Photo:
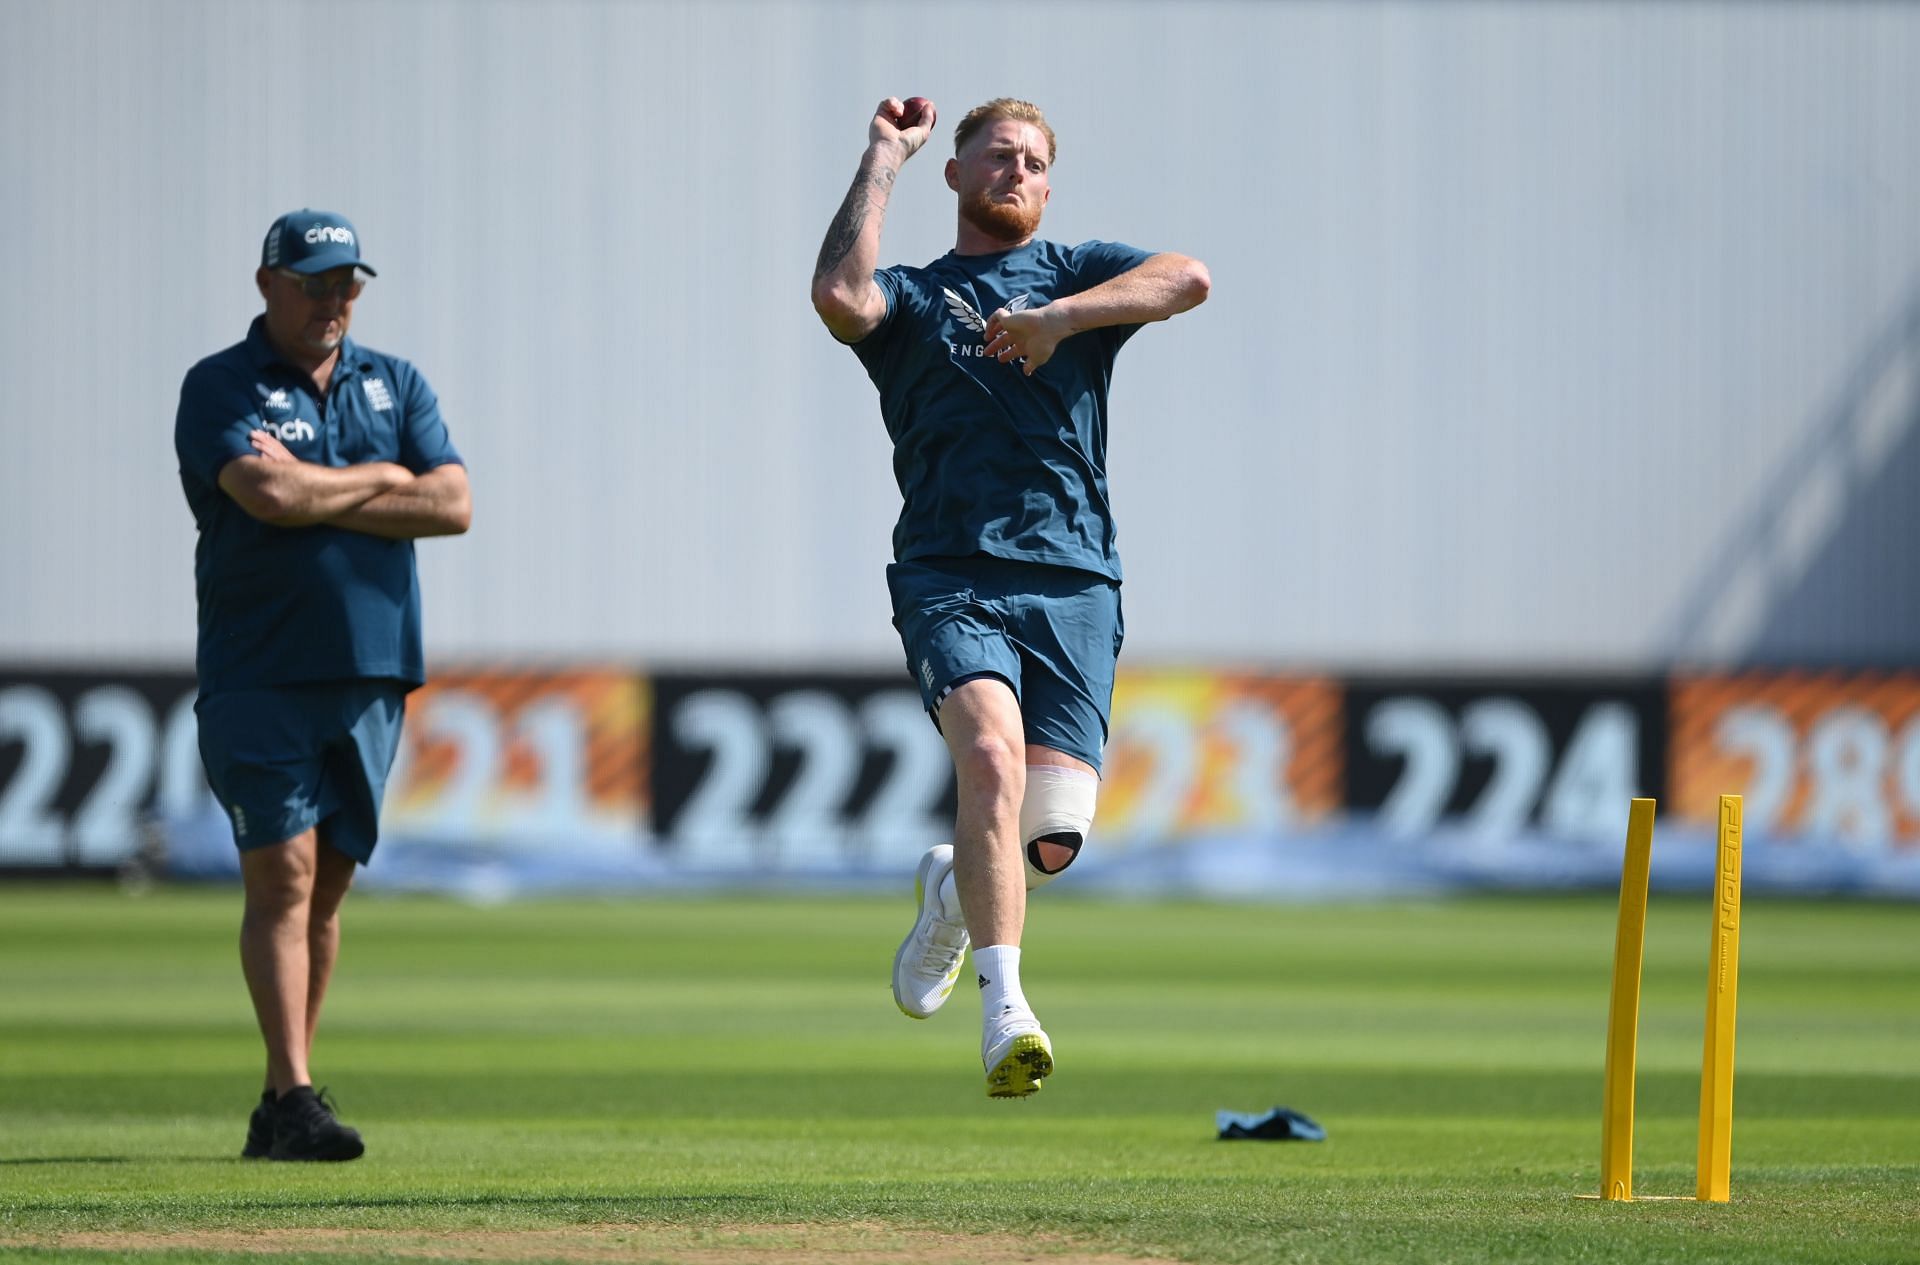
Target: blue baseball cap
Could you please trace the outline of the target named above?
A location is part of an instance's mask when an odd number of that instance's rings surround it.
[[[342,267],[356,267],[371,277],[378,274],[361,259],[359,237],[351,222],[336,213],[303,209],[282,215],[270,226],[263,244],[262,267],[310,275]]]

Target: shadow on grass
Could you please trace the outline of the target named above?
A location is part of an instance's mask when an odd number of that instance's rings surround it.
[[[977,1093],[974,1072],[874,1072],[851,1086],[841,1072],[688,1071],[578,1072],[540,1076],[430,1073],[405,1068],[361,1075],[352,1106],[352,1121],[497,1123],[530,1119],[651,1127],[667,1121],[759,1124],[768,1120],[923,1121],[932,1102],[954,1117],[990,1115],[1005,1108]],[[1050,1095],[1036,1104],[1038,1115],[1051,1116],[1096,1103],[1102,1113],[1210,1119],[1218,1106],[1258,1111],[1283,1100],[1327,1123],[1329,1117],[1595,1119],[1598,1110],[1602,1073],[1598,1061],[1587,1071],[1549,1071],[1291,1066],[1206,1068],[1170,1086],[1164,1070],[1063,1067],[1057,1081],[1077,1092]],[[29,1091],[0,1079],[0,1112],[96,1111],[109,1102],[120,1115],[159,1117],[231,1114],[230,1078],[210,1074],[177,1077],[158,1092],[143,1075],[115,1073],[36,1077]],[[1896,1104],[1915,1101],[1920,1075],[1827,1073],[1815,1068],[1801,1073],[1745,1072],[1740,1075],[1738,1109],[1742,1119],[1876,1119],[1911,1113]],[[1698,1072],[1642,1070],[1638,1090],[1640,1115],[1688,1118],[1698,1112]],[[476,1112],[475,1103],[511,1102],[511,1109]]]
[[[93,1156],[57,1156],[0,1158],[0,1166],[106,1165],[126,1164],[205,1165],[222,1165],[244,1163],[238,1156],[228,1157],[161,1155],[97,1155]]]
[[[583,1219],[577,1214],[591,1211],[610,1223],[656,1220],[663,1214],[705,1210],[741,1215],[757,1210],[778,1211],[792,1209],[791,1202],[770,1196],[715,1193],[711,1194],[604,1196],[483,1194],[451,1195],[422,1193],[418,1195],[351,1197],[320,1195],[254,1196],[206,1203],[204,1211],[243,1209],[252,1213],[358,1210],[453,1209],[514,1209],[526,1212],[564,1214],[555,1224],[573,1224]],[[101,1213],[118,1215],[130,1208],[125,1200],[76,1200],[64,1198],[42,1202],[22,1201],[9,1205],[13,1212],[56,1211],[67,1214]]]

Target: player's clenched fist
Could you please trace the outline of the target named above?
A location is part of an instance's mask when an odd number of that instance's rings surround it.
[[[925,144],[935,123],[936,111],[933,103],[926,98],[916,96],[904,100],[892,96],[879,103],[869,129],[869,141],[899,141],[905,148],[905,156],[910,156]]]

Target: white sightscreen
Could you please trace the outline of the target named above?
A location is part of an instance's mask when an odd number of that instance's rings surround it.
[[[881,579],[896,499],[871,386],[813,319],[806,288],[820,237],[852,174],[873,102],[890,93],[931,95],[948,123],[988,95],[1027,95],[1046,106],[1062,139],[1048,235],[1112,238],[1201,256],[1215,276],[1208,305],[1129,344],[1115,380],[1111,468],[1128,570],[1129,656],[1319,664],[1638,664],[1745,653],[1860,489],[1897,465],[1912,418],[1910,370],[1897,329],[1920,279],[1920,8],[1860,5],[1021,3],[102,2],[0,3],[0,215],[14,284],[0,314],[0,657],[185,660],[193,644],[191,529],[169,440],[179,378],[192,361],[237,339],[259,304],[250,277],[268,221],[303,204],[353,217],[381,274],[359,306],[355,336],[418,362],[438,390],[477,487],[473,533],[421,547],[433,654],[890,663],[897,657]],[[903,175],[885,237],[888,260],[927,261],[951,244],[945,128]],[[1878,345],[1868,405],[1879,411],[1832,495],[1797,510],[1800,466]],[[1843,580],[1915,599],[1912,567]],[[1798,516],[1762,557],[1744,542],[1759,521]]]

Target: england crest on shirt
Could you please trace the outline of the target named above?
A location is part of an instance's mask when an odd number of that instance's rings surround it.
[[[951,288],[943,287],[942,291],[949,311],[962,327],[981,336],[979,344],[963,344],[949,340],[949,346],[956,355],[979,356],[985,354],[984,339],[987,321],[967,300]],[[1031,304],[1030,295],[1024,292],[1011,298],[1003,306],[1009,312],[1025,311]]]

